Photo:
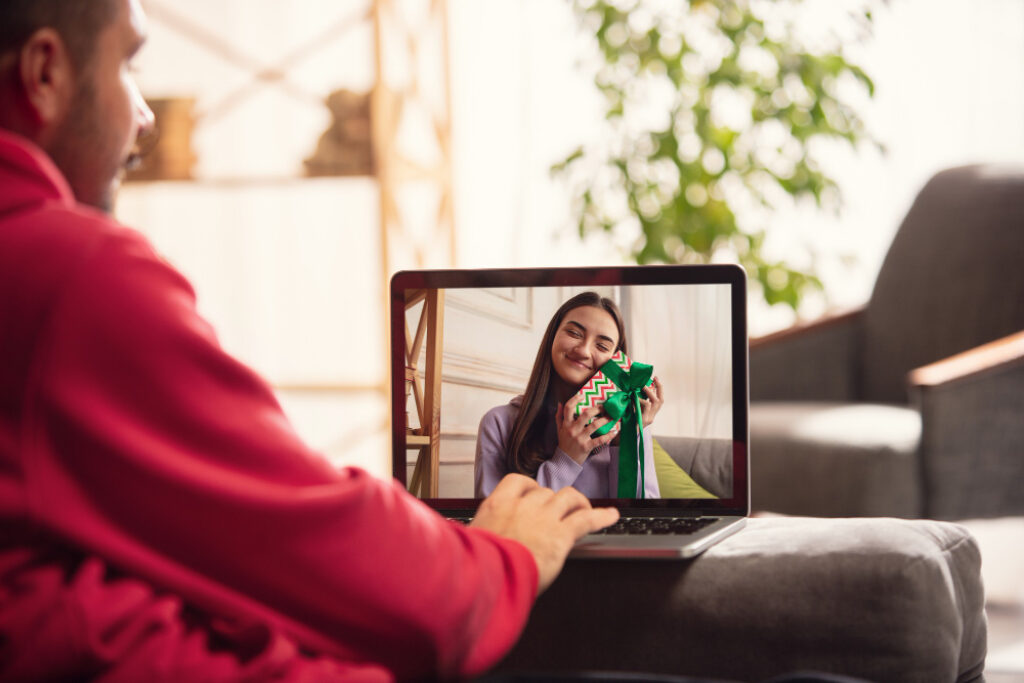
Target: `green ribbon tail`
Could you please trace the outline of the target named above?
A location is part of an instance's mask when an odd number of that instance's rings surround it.
[[[633,401],[632,409],[622,417],[622,428],[619,441],[619,468],[617,498],[645,498],[645,463],[641,424],[640,420],[641,410],[638,393],[631,393]],[[638,478],[640,486],[638,495]]]
[[[642,432],[643,428],[641,406],[638,392],[633,394],[634,400],[634,407],[636,419],[636,430],[637,458],[640,474],[639,482],[640,486],[639,496],[642,500],[646,497],[645,462],[643,436]]]
[[[632,431],[628,428],[636,426],[631,424],[631,416],[623,419],[623,429],[620,435],[618,463],[619,465],[617,498],[635,498],[637,490],[637,459],[635,433],[633,437],[627,436]]]

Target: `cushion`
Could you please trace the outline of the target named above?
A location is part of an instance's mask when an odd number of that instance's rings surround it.
[[[730,498],[732,493],[733,445],[731,439],[686,437],[661,435],[656,437],[659,443],[670,456],[674,462],[705,490],[718,498]]]
[[[682,498],[699,499],[716,498],[693,480],[693,478],[674,461],[657,440],[652,439],[654,454],[654,462],[661,498]]]
[[[750,414],[751,509],[802,515],[833,516],[880,516],[919,517],[922,505],[917,457],[921,431],[920,414],[913,408],[892,405],[815,402],[759,402],[751,405]]]
[[[500,668],[504,670],[582,670],[638,671],[751,681],[798,670],[815,670],[879,681],[923,682],[981,680],[986,651],[986,626],[978,544],[962,525],[928,520],[776,518],[748,520],[747,527],[692,560],[662,561],[570,559],[554,584],[539,597],[523,636]]]

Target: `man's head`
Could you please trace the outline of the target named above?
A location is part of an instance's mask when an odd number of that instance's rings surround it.
[[[66,177],[79,201],[109,211],[126,162],[131,156],[137,137],[150,129],[154,120],[136,88],[131,71],[131,61],[145,39],[144,15],[137,0],[1,0],[0,5],[0,126],[27,137],[47,152]]]

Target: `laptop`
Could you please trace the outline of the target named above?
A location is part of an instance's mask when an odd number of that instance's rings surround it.
[[[748,361],[745,271],[733,264],[531,269],[422,270],[397,272],[390,284],[390,317],[393,474],[408,490],[447,518],[468,521],[500,475],[521,464],[543,484],[556,488],[569,483],[586,494],[595,506],[615,506],[621,513],[616,526],[579,539],[570,556],[598,558],[689,558],[741,529],[749,512],[748,402]],[[547,442],[538,425],[531,449],[508,447],[514,438],[526,444],[518,417],[525,404],[541,405],[556,384],[552,377],[569,373],[550,349],[574,302],[597,300],[608,303],[588,323],[595,329],[614,321],[622,331],[630,372],[652,366],[663,401],[649,425],[625,413],[616,423],[619,433],[608,446],[592,449],[576,467],[562,468],[566,452],[554,448],[555,427],[547,424]],[[618,332],[606,332],[601,338],[616,338]]]

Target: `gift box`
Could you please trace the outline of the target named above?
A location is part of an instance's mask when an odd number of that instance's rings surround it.
[[[578,392],[579,398],[574,411],[577,416],[586,410],[595,407],[602,408],[609,421],[592,434],[593,438],[605,435],[621,420],[622,426],[619,442],[619,475],[617,493],[620,498],[644,497],[645,471],[642,433],[643,429],[640,400],[644,398],[643,389],[653,383],[653,367],[649,364],[634,362],[620,350],[591,377]]]
[[[633,364],[632,360],[622,351],[618,351],[587,381],[577,394],[580,398],[575,408],[575,415],[579,416],[583,411],[596,407],[602,407],[612,395],[627,388],[618,386],[611,376],[619,377],[624,373],[628,378]],[[641,386],[650,386],[652,382],[651,375],[648,375]],[[621,373],[617,373],[610,367],[612,364],[621,370]]]

